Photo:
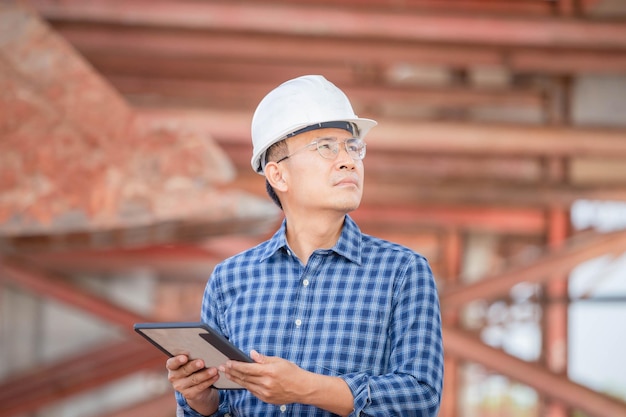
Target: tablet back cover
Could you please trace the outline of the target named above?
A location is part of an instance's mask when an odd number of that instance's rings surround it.
[[[230,359],[248,362],[253,361],[221,335],[213,330],[203,323],[199,322],[174,322],[170,323],[136,323],[133,329],[170,357],[183,354],[188,356],[191,360],[202,359],[207,367],[216,367],[223,364]],[[221,377],[214,387],[221,389],[244,389],[239,385],[229,380],[220,372]]]

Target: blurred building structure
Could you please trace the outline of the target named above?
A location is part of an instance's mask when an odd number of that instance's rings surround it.
[[[446,375],[441,417],[626,417],[626,390],[610,393],[568,377],[570,305],[593,299],[593,287],[602,283],[603,271],[592,279],[589,293],[574,299],[569,288],[570,274],[580,264],[604,256],[617,258],[626,252],[626,231],[592,229],[593,221],[571,224],[573,204],[626,203],[626,3],[616,0],[347,0],[340,3],[310,0],[272,1],[131,0],[0,1],[0,416],[173,416],[174,401],[165,381],[164,356],[131,332],[133,322],[196,320],[205,283],[215,263],[269,237],[282,218],[265,194],[263,178],[251,171],[250,119],[257,102],[281,81],[303,74],[321,73],[349,94],[358,115],[380,121],[369,135],[364,201],[353,216],[364,231],[411,247],[429,258],[440,287],[446,355]],[[595,301],[625,307],[626,293]],[[608,323],[617,332],[624,332],[622,323]]]

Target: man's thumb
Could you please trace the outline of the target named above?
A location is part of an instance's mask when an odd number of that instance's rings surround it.
[[[266,357],[255,350],[251,350],[250,352],[250,356],[253,360],[254,362],[259,363],[265,363],[266,359]]]

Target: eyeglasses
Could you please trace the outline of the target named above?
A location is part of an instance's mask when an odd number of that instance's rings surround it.
[[[348,154],[353,160],[361,160],[365,157],[366,151],[366,145],[360,138],[349,138],[341,142],[338,141],[337,138],[331,137],[324,137],[310,143],[275,162],[279,163],[304,150],[312,146],[316,146],[319,154],[326,159],[335,159],[339,153],[339,147],[340,143],[343,143]]]

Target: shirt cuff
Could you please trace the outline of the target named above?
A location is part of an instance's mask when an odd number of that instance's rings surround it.
[[[221,415],[219,407],[217,412],[209,416],[204,415],[199,413],[190,407],[186,401],[183,395],[176,390],[175,394],[177,405],[176,417],[212,417]]]
[[[363,373],[356,374],[348,374],[340,376],[348,385],[354,397],[354,408],[350,416],[351,417],[359,416],[365,408],[370,404],[371,400],[368,375]]]

